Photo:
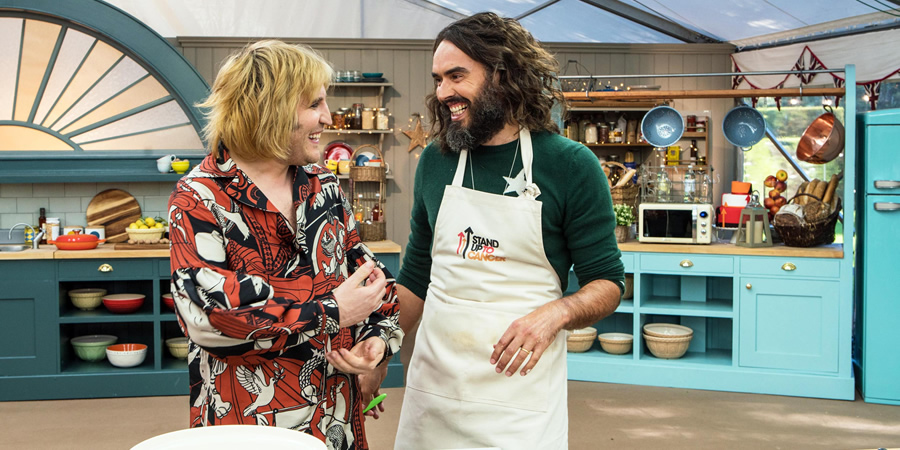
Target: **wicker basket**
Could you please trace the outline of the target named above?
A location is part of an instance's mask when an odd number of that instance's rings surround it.
[[[629,183],[618,187],[611,187],[610,190],[613,204],[623,204],[632,207],[632,213],[637,217],[640,187],[636,184]],[[622,164],[618,162],[609,161],[602,163],[602,166],[607,167],[618,167],[622,172],[622,177],[629,170]]]
[[[358,231],[361,241],[378,241],[386,239],[386,222],[358,222]]]
[[[381,151],[377,146],[369,144],[365,144],[356,148],[353,153],[351,159],[351,164],[355,164],[355,162],[359,152],[366,148],[370,148],[374,150],[378,156],[382,161],[382,165],[377,167],[367,166],[360,166],[352,165],[350,168],[350,179],[355,181],[372,182],[383,182],[386,178],[386,169],[383,163],[384,159]]]
[[[772,224],[786,246],[799,247],[810,247],[834,243],[835,233],[835,227],[841,208],[841,197],[835,197],[835,204],[830,214],[818,220],[811,221],[807,220],[805,223],[789,222],[785,216],[776,214]],[[800,196],[811,196],[811,202],[817,202],[821,205],[826,205],[820,199],[810,194],[803,193],[795,195],[789,202],[792,202]]]

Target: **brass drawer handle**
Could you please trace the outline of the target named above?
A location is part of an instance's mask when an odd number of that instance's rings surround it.
[[[114,271],[113,267],[109,264],[104,263],[100,267],[99,265],[98,271],[104,273],[108,273]]]
[[[781,269],[785,271],[792,271],[796,270],[797,266],[792,263],[788,262],[781,266]]]
[[[693,263],[689,260],[686,259],[686,260],[681,261],[679,265],[684,268],[689,268],[693,266]]]
[[[748,283],[747,285],[746,283],[746,289],[750,290],[751,288],[752,290],[752,284]]]

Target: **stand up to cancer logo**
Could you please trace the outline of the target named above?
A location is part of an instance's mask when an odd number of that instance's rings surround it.
[[[501,262],[507,259],[494,253],[501,246],[498,240],[482,236],[476,235],[470,226],[466,230],[459,233],[457,238],[459,238],[456,253],[465,259],[493,262]]]

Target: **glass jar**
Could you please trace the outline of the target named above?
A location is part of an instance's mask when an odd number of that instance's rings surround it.
[[[351,115],[349,123],[350,123],[349,129],[360,130],[362,129],[362,117],[364,106],[362,103],[354,103],[351,108]]]
[[[596,124],[592,123],[587,123],[585,130],[585,143],[590,144],[596,144],[598,141],[598,133]]]
[[[574,141],[578,141],[578,133],[579,127],[577,121],[571,120],[567,123],[566,132],[566,137]]]
[[[361,129],[366,130],[371,130],[375,129],[375,113],[374,108],[363,108],[362,112]]]
[[[332,128],[340,130],[346,128],[346,111],[340,110],[341,109],[332,112]]]
[[[602,144],[606,144],[609,143],[609,128],[608,126],[604,124],[605,125],[600,125],[599,130],[598,142]]]
[[[390,116],[388,108],[375,108],[375,129],[380,130],[389,130],[389,116]]]

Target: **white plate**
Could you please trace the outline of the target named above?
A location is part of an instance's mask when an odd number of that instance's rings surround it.
[[[249,448],[269,448],[283,450],[291,449],[304,450],[326,450],[325,444],[316,438],[301,431],[275,427],[250,425],[217,425],[219,426],[202,427],[176,431],[160,435],[146,440],[134,446],[131,450],[191,450],[205,448],[220,450],[245,450]]]
[[[693,331],[691,328],[677,324],[655,323],[645,324],[643,328],[645,333],[657,337],[684,337],[692,335]]]

